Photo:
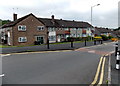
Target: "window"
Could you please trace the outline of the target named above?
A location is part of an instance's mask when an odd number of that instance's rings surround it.
[[[44,30],[44,26],[39,26],[38,25],[37,30],[42,31],[40,30]]]
[[[49,36],[49,41],[55,41],[56,40],[56,36]]]
[[[55,28],[48,28],[48,29],[50,32],[55,31]]]
[[[76,30],[76,28],[72,28],[72,30]]]
[[[64,30],[69,30],[69,28],[64,28]]]
[[[27,40],[27,38],[25,37],[19,37],[18,40],[18,42],[26,42]]]
[[[78,30],[81,30],[81,28],[78,28]]]
[[[26,31],[26,26],[24,25],[19,25],[18,27],[18,31]]]
[[[36,36],[36,42],[40,44],[43,44],[44,42],[44,37],[42,36]]]

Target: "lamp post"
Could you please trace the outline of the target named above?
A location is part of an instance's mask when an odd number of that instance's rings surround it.
[[[99,6],[101,4],[96,4],[98,5],[91,6],[91,29],[92,27],[92,19],[93,7]],[[91,34],[91,40],[92,38],[92,32]]]
[[[98,6],[101,4],[96,4],[98,5],[91,6],[91,26],[92,24],[92,17],[93,7]]]

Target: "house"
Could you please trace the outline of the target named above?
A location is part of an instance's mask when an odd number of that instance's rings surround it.
[[[2,29],[1,34],[2,32],[2,39],[4,44],[15,46],[22,45],[33,45],[37,42],[41,42],[39,43],[43,44],[47,43],[48,38],[49,40],[49,42],[60,42],[68,37],[82,37],[93,36],[94,38],[94,29],[90,24],[86,22],[74,21],[67,20],[57,19],[54,18],[54,15],[51,16],[51,18],[38,18],[34,15],[31,13],[21,18],[17,19],[17,14],[13,14],[13,21],[7,24],[3,25],[1,29]]]
[[[0,18],[0,26],[2,26],[2,20]]]
[[[116,37],[120,38],[120,30],[115,30],[117,31],[112,31],[114,32],[112,33],[116,35]]]
[[[112,36],[115,37],[115,35],[111,29],[100,27],[95,27],[95,36],[100,35]]]

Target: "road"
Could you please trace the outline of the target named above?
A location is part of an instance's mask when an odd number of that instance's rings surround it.
[[[112,46],[116,43],[108,43],[100,45],[89,47],[80,48],[74,51],[53,51],[49,52],[45,51],[46,52],[27,53],[23,53],[19,54],[19,53],[8,55],[2,55],[3,61],[3,72],[5,75],[5,77],[3,79],[3,84],[90,84],[93,82],[98,66],[101,56],[106,54],[114,50],[114,46]],[[105,65],[105,69],[107,66],[107,62]],[[105,72],[107,72],[106,70]]]

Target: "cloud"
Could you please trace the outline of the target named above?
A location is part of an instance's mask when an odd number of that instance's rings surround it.
[[[55,18],[60,18],[64,19],[73,20],[88,21],[90,24],[90,18],[91,6],[98,4],[98,3],[102,5],[98,6],[97,6],[93,8],[93,24],[97,26],[97,25],[100,26],[117,27],[117,15],[118,1],[120,0],[2,0],[0,4],[0,19],[11,19],[12,21],[12,16],[13,12],[14,12],[18,13],[18,17],[21,17],[27,14],[32,13],[36,15],[38,17],[46,17],[50,18],[50,17],[53,13],[55,16]],[[13,9],[14,7],[14,11]],[[17,9],[18,7],[18,11]]]

